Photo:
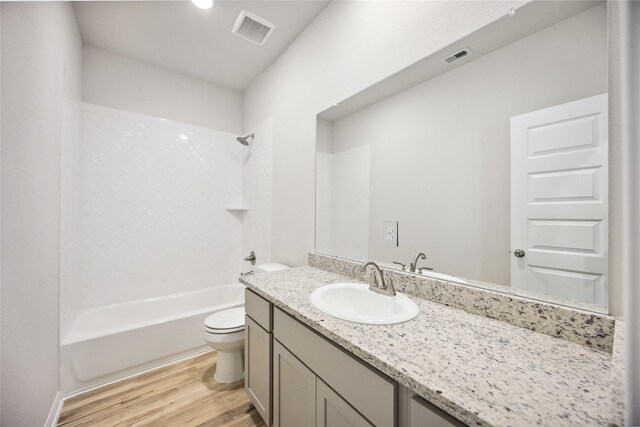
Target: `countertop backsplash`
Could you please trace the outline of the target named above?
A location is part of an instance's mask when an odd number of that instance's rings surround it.
[[[397,291],[409,294],[478,315],[505,322],[517,326],[610,353],[613,348],[615,325],[615,319],[611,316],[517,296],[481,288],[438,280],[401,271],[381,267],[385,274],[391,277]],[[346,276],[361,281],[365,281],[360,262],[309,252],[308,262],[310,266]]]

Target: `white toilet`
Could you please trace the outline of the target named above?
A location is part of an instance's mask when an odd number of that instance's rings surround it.
[[[244,305],[226,309],[214,313],[206,318],[203,333],[203,338],[217,353],[217,364],[214,378],[219,383],[231,383],[242,379],[244,375],[244,362],[243,358],[244,346],[245,312]],[[256,265],[253,269],[256,274],[288,269],[285,265],[274,263]]]

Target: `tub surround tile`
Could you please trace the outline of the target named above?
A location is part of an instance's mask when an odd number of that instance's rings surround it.
[[[78,275],[82,280],[68,283],[64,290],[68,302],[64,308],[78,312],[85,309],[200,289],[208,286],[234,283],[238,271],[242,271],[243,233],[242,223],[224,208],[243,199],[243,169],[246,150],[240,144],[232,143],[237,135],[187,124],[96,105],[83,103],[81,107],[81,150],[78,157],[80,172],[76,183],[79,187],[79,246]]]
[[[545,335],[526,329],[413,296],[420,309],[420,314],[412,321],[394,325],[363,325],[340,320],[320,312],[311,305],[309,295],[315,289],[326,284],[354,280],[351,274],[342,275],[312,267],[298,267],[291,270],[240,277],[241,281],[251,289],[297,319],[462,421],[471,425],[492,426],[555,425],[607,425],[611,410],[610,387],[611,354]],[[350,269],[342,263],[335,268]]]
[[[382,267],[386,274],[392,277],[396,290],[418,297],[517,326],[610,353],[613,347],[615,322],[613,317],[593,312],[526,298],[501,292],[497,285],[492,285],[497,289],[488,289],[448,282]],[[364,280],[360,262],[313,253],[309,253],[309,265],[315,267],[360,281]]]

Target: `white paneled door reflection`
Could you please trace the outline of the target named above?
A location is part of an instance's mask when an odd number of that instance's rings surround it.
[[[603,306],[607,306],[608,192],[608,160],[607,95],[604,94],[521,115],[511,118],[511,282],[513,287],[551,295],[576,301]],[[515,249],[522,249],[525,256],[516,256]]]

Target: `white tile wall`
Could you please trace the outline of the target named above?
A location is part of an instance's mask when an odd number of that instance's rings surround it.
[[[332,204],[333,210],[332,225],[332,246],[336,256],[359,259],[369,259],[369,226],[370,172],[370,145],[364,145],[359,147],[333,154],[332,175]]]
[[[333,210],[332,201],[332,174],[333,154],[325,152],[317,151],[316,154],[316,223],[315,246],[316,252],[330,255],[335,253],[332,246],[332,215]]]
[[[248,254],[251,250],[255,251],[257,259],[256,264],[271,262],[271,229],[272,207],[272,142],[273,138],[272,119],[268,119],[252,130],[246,133],[255,133],[255,138],[251,144],[250,148],[245,148],[244,169],[243,167],[244,202],[250,209],[244,214],[243,243],[243,254]],[[252,269],[249,263],[244,263],[243,272]]]
[[[322,208],[316,211],[316,247],[318,252],[354,259],[364,260],[369,258],[370,165],[370,145],[365,145],[333,154],[317,152],[317,176],[316,199]]]
[[[69,281],[69,289],[64,290],[68,311],[157,296],[235,282],[241,269],[242,249],[242,219],[229,213],[225,207],[242,199],[243,165],[243,148],[235,140],[236,135],[87,104],[82,105],[82,143],[80,161],[79,211],[81,216],[81,254],[80,281]]]

